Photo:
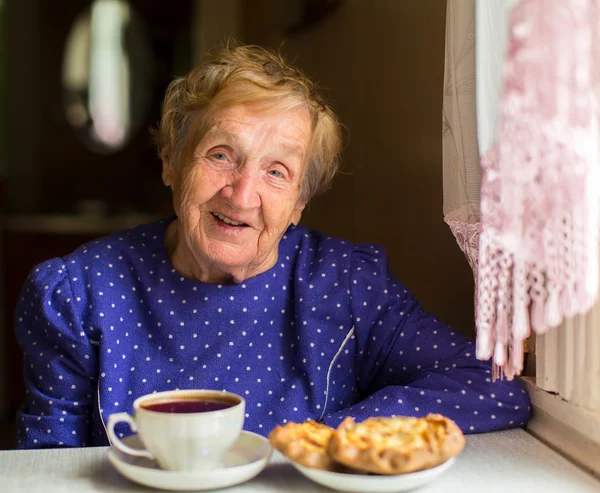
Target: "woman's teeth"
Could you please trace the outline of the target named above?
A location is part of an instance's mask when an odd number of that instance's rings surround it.
[[[219,219],[227,224],[235,226],[245,226],[245,223],[234,221],[221,214],[216,213],[212,212],[213,216],[217,217]]]

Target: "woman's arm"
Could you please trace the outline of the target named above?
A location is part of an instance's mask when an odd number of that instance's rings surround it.
[[[89,336],[90,328],[83,325],[80,316],[86,301],[72,295],[71,283],[83,281],[70,279],[66,266],[61,259],[53,259],[39,265],[33,269],[23,288],[17,308],[16,329],[17,337],[25,356],[24,374],[26,387],[26,399],[17,416],[17,435],[19,448],[46,448],[64,446],[84,446],[89,440],[90,423],[97,381],[98,358],[94,340]]]
[[[386,254],[375,246],[356,248],[351,278],[354,327],[358,345],[357,358],[357,384],[363,398],[361,402],[326,417],[324,422],[336,426],[344,416],[352,416],[359,420],[376,415],[405,415],[420,416],[430,413],[440,413],[454,420],[465,433],[483,432],[525,425],[530,413],[530,401],[519,380],[491,382],[491,363],[477,360],[473,343],[424,311],[414,297],[388,272]]]

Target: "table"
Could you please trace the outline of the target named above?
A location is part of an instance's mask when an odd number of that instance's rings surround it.
[[[523,430],[509,430],[501,432],[468,436],[468,444],[453,467],[433,483],[416,491],[423,493],[481,492],[486,493],[556,493],[600,493],[600,481],[587,474]],[[107,461],[107,447],[92,448],[19,451],[0,451],[0,493],[75,493],[122,492],[126,493],[156,491],[131,483],[119,475]],[[308,493],[329,492],[333,491],[311,482],[286,463],[280,454],[274,452],[271,462],[261,474],[250,482],[223,490],[229,493],[271,493],[275,492]]]

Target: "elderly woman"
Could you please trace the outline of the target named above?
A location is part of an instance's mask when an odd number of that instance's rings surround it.
[[[347,415],[359,420],[374,415],[423,415],[432,411],[454,419],[464,432],[481,432],[524,425],[530,413],[528,398],[519,382],[491,381],[490,364],[476,360],[473,344],[424,311],[412,295],[388,270],[385,250],[373,245],[356,245],[298,226],[302,211],[311,197],[327,188],[337,169],[340,147],[340,128],[334,112],[320,97],[311,81],[276,55],[256,47],[226,47],[208,56],[184,78],[176,79],[168,89],[157,135],[165,185],[171,188],[176,216],[94,241],[61,258],[50,259],[34,268],[21,293],[16,330],[26,356],[27,399],[18,417],[19,445],[24,448],[108,444],[104,423],[111,413],[130,409],[134,399],[143,394],[178,388],[227,389],[247,399],[246,429],[266,435],[277,424],[311,418],[335,426]]]

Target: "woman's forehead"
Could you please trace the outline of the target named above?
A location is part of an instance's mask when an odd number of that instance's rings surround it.
[[[311,122],[308,112],[302,108],[298,108],[276,112],[264,112],[245,106],[237,106],[220,110],[214,113],[210,119],[202,139],[203,141],[221,138],[233,143],[238,142],[247,144],[248,139],[258,138],[276,142],[288,148],[290,152],[305,155],[311,136]]]

